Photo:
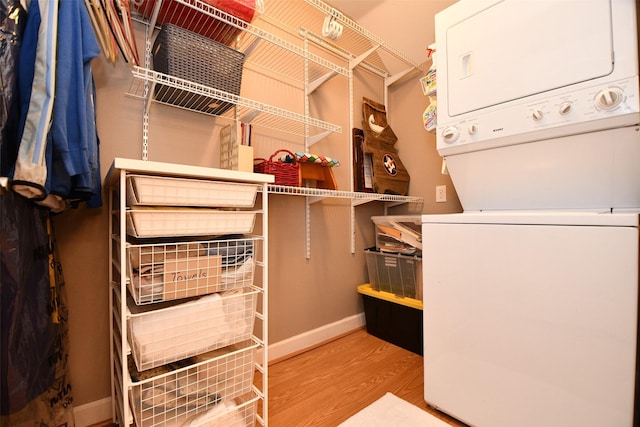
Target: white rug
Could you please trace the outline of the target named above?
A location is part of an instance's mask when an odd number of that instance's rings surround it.
[[[451,427],[450,425],[416,406],[409,403],[390,393],[386,393],[384,396],[343,422],[339,427]]]

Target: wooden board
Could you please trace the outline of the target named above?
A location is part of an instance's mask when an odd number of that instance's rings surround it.
[[[364,133],[364,153],[372,156],[373,187],[375,192],[380,193],[403,195],[407,195],[410,177],[394,147],[397,137],[387,122],[385,106],[367,98],[363,98],[363,115],[362,126]]]

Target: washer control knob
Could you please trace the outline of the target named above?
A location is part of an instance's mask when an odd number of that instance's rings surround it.
[[[468,129],[468,133],[471,135],[473,135],[477,133],[478,132],[478,128],[476,124],[471,124]]]
[[[445,128],[442,134],[443,140],[447,143],[452,143],[456,141],[459,135],[459,131],[457,127],[453,126],[452,126]]]
[[[597,107],[603,110],[611,110],[617,107],[623,100],[624,96],[622,91],[618,88],[608,88],[603,90],[597,94],[595,99],[595,103]]]
[[[542,119],[543,118],[543,114],[542,110],[538,109],[534,109],[532,113],[532,117],[534,121],[538,121]]]
[[[560,115],[564,115],[568,114],[571,110],[572,109],[572,105],[571,102],[567,101],[568,102],[563,102],[559,107],[559,113]]]

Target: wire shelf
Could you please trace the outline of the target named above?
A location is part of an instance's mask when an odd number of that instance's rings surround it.
[[[393,75],[409,69],[419,69],[420,65],[411,60],[404,53],[387,43],[379,37],[338,10],[319,0],[286,0],[288,1],[266,2],[264,14],[257,18],[260,22],[267,19],[271,19],[278,22],[280,26],[289,27],[297,31],[303,28],[316,35],[316,39],[330,40],[320,36],[325,18],[329,17],[343,25],[344,29],[340,39],[330,42],[343,51],[348,52],[354,59],[367,54],[366,64],[389,75]]]
[[[310,76],[312,80],[328,72],[333,72],[347,77],[351,75],[351,71],[334,63],[324,56],[305,49],[303,41],[299,36],[296,28],[286,28],[266,14],[267,10],[263,7],[259,8],[253,16],[255,24],[250,23],[200,0],[165,0],[168,8],[164,15],[160,12],[163,22],[175,22],[180,25],[189,27],[200,33],[224,42],[247,54],[247,61],[260,67],[270,70],[275,74],[282,75],[300,82],[304,80],[304,61],[311,63]],[[148,24],[152,23],[153,2],[143,2],[138,9],[137,19]]]
[[[327,131],[341,133],[342,129],[340,126],[264,103],[200,84],[145,68],[135,66],[132,71],[133,78],[127,95],[145,100],[145,83],[162,84],[166,89],[165,94],[161,103],[175,106],[171,101],[173,91],[175,96],[181,98],[183,104],[185,93],[190,94],[201,102],[189,102],[189,107],[180,107],[193,111],[210,114],[209,104],[216,102],[234,103],[239,111],[235,112],[241,117],[250,117],[249,123],[258,126],[264,127],[299,136],[310,136],[319,135]],[[233,109],[220,116],[233,120]]]
[[[354,39],[348,44],[352,47],[351,51],[358,55],[363,54],[366,50],[367,46],[378,46],[379,49],[391,55],[408,66],[417,68],[420,66],[409,59],[404,53],[389,45],[383,40],[373,33],[337,10],[320,0],[304,0],[309,4],[320,11],[324,15],[332,17],[345,26],[349,30],[346,38],[352,37]]]
[[[415,196],[404,196],[388,194],[354,192],[335,190],[330,190],[313,188],[284,186],[269,184],[268,189],[269,193],[305,196],[324,198],[343,198],[353,200],[356,204],[360,202],[364,203],[372,201],[395,202],[404,203],[423,203],[423,198]]]

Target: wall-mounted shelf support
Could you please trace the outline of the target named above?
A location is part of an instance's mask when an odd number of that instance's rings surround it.
[[[243,115],[240,119],[241,122],[248,123],[252,122],[257,116],[261,114],[261,111],[254,110]]]
[[[141,159],[147,162],[149,154],[149,146],[148,142],[149,136],[149,105],[146,101],[143,110],[143,127],[142,144],[142,148]]]
[[[256,38],[248,45],[249,46],[244,49],[245,58],[249,58],[255,52],[257,47],[258,47],[260,40],[261,39]]]
[[[311,257],[311,215],[311,203],[308,196],[305,200],[305,256],[308,261]]]
[[[385,78],[385,86],[388,87],[392,86],[392,85],[400,80],[407,75],[417,71],[417,69],[413,68],[409,68],[402,71],[391,76]]]
[[[310,147],[332,133],[333,132],[327,131],[324,132],[313,136],[312,136],[308,138],[308,147]]]
[[[306,260],[311,258],[311,217],[311,205],[312,205],[326,199],[326,196],[307,196],[305,203],[305,248]],[[352,218],[351,222],[352,235],[355,236],[355,226],[353,218],[353,212],[351,212]],[[352,248],[352,254],[354,251]]]
[[[307,91],[306,89],[307,95],[308,95],[312,93],[319,87],[328,80],[332,77],[336,75],[337,73],[332,71],[322,76],[314,81],[309,83],[307,86]]]
[[[155,28],[157,23],[157,19],[160,9],[162,2],[163,1],[157,1],[153,6],[153,7],[149,20],[148,31],[152,32]],[[150,41],[151,37],[147,37],[147,40]],[[148,55],[147,58],[149,58]]]
[[[327,198],[324,196],[308,196],[307,199],[309,203],[309,205],[319,202]]]
[[[376,51],[380,46],[381,45],[374,45],[374,46],[365,52],[358,56],[353,58],[349,61],[349,67],[352,71],[358,66],[368,57]]]
[[[384,204],[384,214],[387,215],[388,215],[388,209],[405,203],[403,202],[388,202]]]
[[[369,203],[373,200],[366,199],[362,199],[360,200],[352,200],[352,206],[355,207],[359,206],[363,204]]]

